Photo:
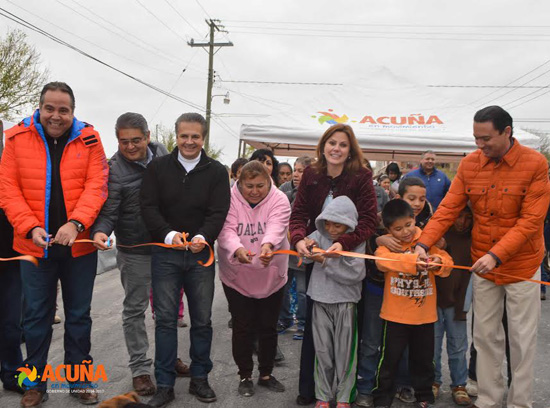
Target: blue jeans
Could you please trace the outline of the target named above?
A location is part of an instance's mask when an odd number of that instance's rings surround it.
[[[214,294],[214,287],[215,269],[214,265],[207,267],[199,265],[197,261],[206,261],[209,255],[207,249],[195,255],[190,251],[184,251],[161,248],[152,248],[152,277],[153,303],[155,307],[155,339],[156,343],[155,352],[155,375],[158,387],[173,387],[176,379],[175,364],[177,356],[177,323],[181,288],[184,287],[188,302],[188,310],[191,324],[190,339],[191,376],[197,378],[207,378],[213,366],[210,356],[212,339],[211,313]]]
[[[67,257],[55,259],[40,259],[38,268],[28,262],[21,262],[21,274],[24,299],[23,327],[27,350],[27,358],[23,363],[35,367],[41,377],[46,364],[53,331],[52,325],[55,314],[57,281],[61,281],[65,318],[64,348],[65,352],[64,364],[81,364],[85,360],[93,361],[90,355],[91,343],[90,339],[92,323],[90,315],[93,290],[97,266],[97,251],[77,258]],[[36,388],[45,392],[47,382],[40,382]]]
[[[22,303],[22,295],[20,269],[19,262],[12,262],[6,263],[2,262],[0,266],[0,361],[1,363],[0,376],[1,381],[7,386],[17,386],[16,376],[18,368],[22,367],[23,360],[20,346],[22,329],[21,327]]]
[[[550,271],[546,268],[545,263],[544,261],[541,266],[541,280],[545,282],[549,282],[550,280]],[[541,293],[542,293],[546,294],[546,285],[541,285]]]
[[[375,380],[378,368],[380,356],[380,349],[382,342],[383,320],[379,317],[383,299],[383,295],[379,295],[371,292],[366,287],[363,292],[365,297],[361,342],[359,350],[358,363],[358,371],[357,389],[360,394],[371,395],[375,384]],[[398,385],[409,386],[411,382],[408,367],[408,348],[407,346],[400,361],[397,376],[395,383]]]
[[[296,281],[297,304],[298,302],[297,313],[298,327],[303,329],[305,325],[307,301],[306,296],[306,278],[304,270],[297,270],[289,268],[288,271],[288,280],[286,284],[282,305],[279,317],[279,321],[289,328],[293,323],[293,317],[290,308],[291,303],[290,294],[290,288],[294,277]]]
[[[441,360],[442,354],[443,337],[446,336],[446,344],[448,357],[448,361],[451,377],[451,387],[465,386],[468,374],[467,361],[466,355],[468,347],[467,322],[463,321],[454,320],[455,315],[455,311],[454,307],[444,308],[437,307],[438,316],[438,320],[435,324],[435,348],[434,352],[435,366],[435,383],[442,384]]]

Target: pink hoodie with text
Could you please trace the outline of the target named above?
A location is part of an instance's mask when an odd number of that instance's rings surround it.
[[[281,249],[289,249],[287,234],[291,210],[288,198],[272,184],[268,196],[253,208],[244,198],[235,183],[231,190],[231,205],[223,228],[217,239],[218,247],[219,274],[222,282],[245,296],[260,299],[268,297],[284,286],[287,281],[288,255],[275,255],[269,265],[265,268],[261,263],[258,256],[264,243],[272,243],[273,251]],[[236,250],[242,247],[255,254],[251,264],[241,264],[234,255]]]

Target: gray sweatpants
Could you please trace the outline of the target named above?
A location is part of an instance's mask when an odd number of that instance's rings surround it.
[[[147,353],[149,346],[145,323],[145,313],[148,309],[151,284],[151,255],[147,255],[131,254],[118,251],[117,256],[117,265],[121,273],[121,280],[125,293],[122,312],[123,328],[127,349],[130,357],[129,366],[132,372],[132,377],[136,377],[142,375],[152,375],[152,359],[147,357]]]
[[[323,401],[331,401],[335,396],[337,402],[351,403],[355,399],[357,359],[357,329],[356,304],[350,302],[344,303],[328,304],[314,301],[312,312],[312,331],[316,357],[314,377],[316,399]]]

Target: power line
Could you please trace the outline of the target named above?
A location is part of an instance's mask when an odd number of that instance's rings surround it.
[[[209,18],[207,19],[212,19],[208,12],[206,10],[201,4],[199,1],[200,0],[195,0],[196,2],[206,15]]]
[[[508,38],[504,39],[492,38],[467,38],[445,37],[390,37],[378,35],[367,36],[367,35],[358,36],[348,35],[309,34],[291,33],[258,32],[248,31],[238,31],[232,30],[232,34],[245,34],[283,36],[320,38],[324,38],[367,39],[403,40],[414,40],[443,41],[458,41],[481,42],[523,42],[527,41],[534,42],[548,42],[550,39],[524,39]]]
[[[7,2],[29,14],[64,32],[108,53],[133,63],[144,67],[150,69],[169,75],[175,75],[175,74],[161,70],[162,69],[145,64],[141,62],[124,56],[119,53],[110,50],[86,39],[73,32],[67,30],[49,21],[27,9],[9,0],[6,0]]]
[[[142,4],[140,0],[136,0],[137,3],[143,8],[152,16],[174,34],[185,42],[187,41],[187,40],[174,30],[170,27],[163,21],[150,10],[143,4]]]
[[[221,82],[236,83],[248,83],[263,84],[267,84],[298,85],[303,85],[324,86],[342,86],[342,83],[335,83],[313,82],[293,82],[271,81],[259,81],[239,80],[220,80]]]
[[[201,35],[201,34],[185,17],[167,0],[165,0],[169,7],[173,9],[176,14],[188,25],[199,35]]]
[[[508,86],[512,84],[529,75],[540,68],[541,68],[549,63],[550,63],[550,59],[543,63],[526,73],[506,84],[505,86]],[[480,101],[485,99],[490,96],[494,95],[494,94],[499,92],[499,90],[496,90],[482,97],[477,99],[472,102],[470,102],[470,105],[473,105]]]
[[[487,33],[473,32],[475,33],[467,32],[442,32],[426,31],[422,32],[402,31],[374,31],[330,29],[322,28],[301,28],[279,27],[242,26],[240,27],[236,26],[232,26],[232,28],[249,29],[272,30],[282,31],[303,32],[339,33],[360,34],[397,34],[404,35],[402,34],[413,35],[454,35],[477,36],[483,35],[488,36],[505,36],[507,37],[512,36],[516,37],[520,36],[531,37],[550,37],[550,34],[530,33]]]
[[[503,28],[502,24],[494,25],[441,25],[419,24],[395,24],[373,23],[345,23],[323,22],[284,21],[249,20],[224,20],[230,23],[274,24],[299,25],[301,26],[306,25],[333,26],[359,26],[366,27],[370,26],[387,27],[420,27],[424,28],[428,27],[437,28],[496,28],[502,29]],[[504,28],[550,28],[550,25],[511,25],[507,24]]]
[[[142,39],[136,36],[130,32],[122,28],[119,24],[115,24],[100,15],[84,5],[80,3],[76,0],[73,0],[78,6],[84,9],[106,23],[110,26],[116,28],[130,37],[137,41],[133,41],[125,37],[118,33],[114,32],[113,33],[118,36],[131,43],[139,47],[160,57],[178,64],[185,61],[184,60],[176,58],[170,55],[161,53],[157,51],[158,47],[153,45]],[[83,16],[89,21],[94,21],[87,16]],[[109,28],[105,27],[104,28],[112,32]],[[143,44],[148,45],[144,48]],[[70,6],[65,5],[66,7]],[[78,11],[72,10],[76,12]]]
[[[0,7],[0,15],[14,22],[40,34],[50,39],[55,42],[71,49],[86,57],[95,61],[147,87],[165,95],[169,96],[169,97],[196,109],[203,110],[201,106],[172,94],[127,73],[93,56],[66,42],[38,27],[18,16]]]
[[[492,88],[505,89],[510,88],[517,89],[542,88],[546,88],[546,86],[513,86],[503,85],[505,86],[497,85],[427,85],[427,87],[438,88]]]

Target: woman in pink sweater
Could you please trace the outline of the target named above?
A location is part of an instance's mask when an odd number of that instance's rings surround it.
[[[291,209],[288,199],[274,184],[265,166],[257,161],[252,161],[243,166],[238,182],[231,189],[231,205],[223,228],[218,238],[219,273],[228,302],[233,322],[232,347],[233,356],[239,370],[240,382],[238,390],[241,395],[250,396],[254,394],[254,387],[251,379],[253,368],[253,340],[256,334],[259,340],[258,357],[260,377],[257,384],[277,392],[283,392],[286,388],[272,376],[277,344],[277,335],[276,326],[287,280],[288,256],[284,255],[271,256],[272,252],[281,249],[289,249],[287,234]]]

